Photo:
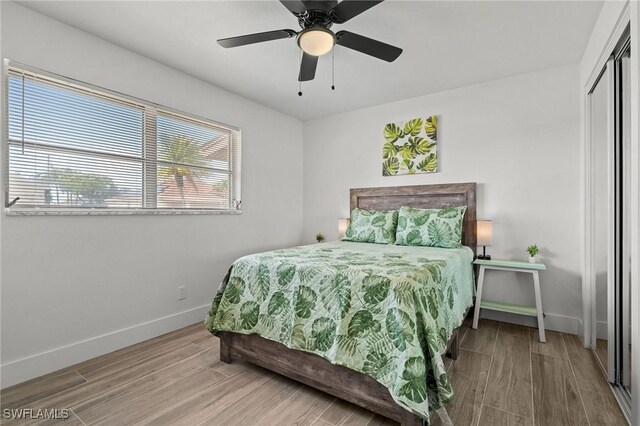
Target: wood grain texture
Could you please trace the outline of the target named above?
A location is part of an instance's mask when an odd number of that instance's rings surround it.
[[[476,182],[462,183],[387,187],[355,188],[350,190],[350,209],[358,208],[370,210],[395,210],[403,206],[424,209],[463,206],[467,206],[463,224],[462,244],[471,247],[475,253],[477,239],[476,232]]]
[[[578,388],[594,392],[598,392],[603,393],[609,390],[608,384],[601,371],[597,361],[590,349],[584,348],[581,337],[573,335],[565,335],[563,336],[567,349],[568,355],[573,365]]]
[[[286,426],[297,423],[319,426],[358,425],[381,426],[397,426],[398,422],[324,393],[236,358],[231,365],[219,361],[219,338],[206,336],[201,323],[117,352],[125,357],[141,356],[144,360],[131,365],[129,369],[116,369],[113,376],[92,375],[95,379],[68,387],[69,374],[79,368],[91,373],[91,366],[102,371],[112,361],[118,360],[115,352],[3,390],[1,396],[12,395],[14,405],[17,396],[27,402],[23,407],[38,408],[70,408],[72,415],[64,422],[43,420],[25,421],[2,419],[2,425],[40,425],[63,424],[73,426],[107,424],[198,425],[249,425],[272,426],[274,421]],[[577,387],[573,374],[583,360],[577,359],[577,364],[572,364],[573,359],[536,353],[531,344],[533,363],[514,365],[513,375],[519,375],[535,366],[532,384],[535,393],[533,409],[536,425],[577,424],[604,425],[624,425],[624,417],[607,386],[597,393]],[[456,426],[499,425],[531,425],[531,418],[490,406],[491,377],[504,347],[510,340],[516,351],[522,349],[519,333],[502,332],[512,328],[500,326],[495,352],[491,355],[462,350],[457,361],[446,358],[456,395],[446,407]],[[432,413],[432,425],[438,426],[442,424],[438,415]],[[558,333],[561,342],[572,337]],[[203,342],[211,342],[210,348],[202,347]],[[537,329],[530,329],[534,336],[537,341]],[[556,388],[561,396],[553,395]],[[488,390],[484,394],[483,381]]]
[[[524,338],[517,334],[507,334],[500,328],[487,385],[484,404],[524,417],[533,418],[531,373],[527,367],[531,363],[528,332]]]
[[[18,408],[51,395],[70,389],[79,384],[86,383],[85,379],[75,371],[68,372],[54,376],[46,380],[36,381],[30,381],[29,384],[13,386],[2,391],[1,396],[1,408],[4,409]]]
[[[479,420],[481,408],[492,358],[491,355],[461,349],[459,359],[453,362],[449,371],[451,383],[455,393],[454,400],[446,405],[447,410],[451,419],[455,425],[475,425]]]
[[[531,360],[533,387],[534,416],[537,425],[587,425],[588,423],[584,407],[578,389],[570,361],[556,357],[531,353]]]
[[[591,425],[605,425],[626,426],[627,422],[619,407],[617,402],[611,392],[593,392],[581,389],[580,393],[582,397],[586,411],[587,417]]]
[[[260,420],[264,424],[282,425],[280,424],[310,425],[329,407],[335,398],[325,393],[314,390],[299,390],[281,406],[279,406],[272,410],[264,417]]]
[[[333,425],[366,425],[371,421],[373,414],[369,411],[340,399],[336,399],[319,418]]]
[[[478,328],[476,329],[469,328],[466,332],[464,338],[460,344],[460,348],[470,351],[484,353],[488,355],[493,355],[498,332],[498,322],[496,321],[484,319],[479,319]]]
[[[530,327],[514,324],[499,322],[499,333],[504,335],[505,334],[511,335],[528,339],[529,337],[529,331]]]
[[[546,355],[554,356],[565,359],[568,359],[568,354],[561,333],[549,330],[546,330],[546,343],[539,342],[539,337],[538,330],[534,328],[529,328],[529,337],[531,348],[531,352]]]
[[[488,405],[483,405],[482,413],[479,422],[479,426],[533,426],[533,420],[530,418],[519,416],[515,414],[492,407]]]

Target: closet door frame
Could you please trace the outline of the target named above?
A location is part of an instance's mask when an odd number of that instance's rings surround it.
[[[626,5],[610,37],[607,44],[603,49],[582,91],[582,102],[585,119],[583,123],[583,143],[581,152],[582,166],[582,203],[584,214],[582,219],[583,233],[582,289],[583,309],[583,326],[584,346],[588,348],[595,348],[596,338],[594,325],[596,321],[595,314],[595,266],[594,262],[595,256],[595,210],[593,193],[594,189],[593,175],[594,171],[594,142],[591,137],[591,99],[589,95],[598,82],[619,41],[622,37],[630,21],[630,11],[629,4]]]

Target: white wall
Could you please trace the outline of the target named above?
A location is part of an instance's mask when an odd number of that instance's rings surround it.
[[[2,1],[1,48],[5,58],[242,128],[242,177],[243,215],[167,216],[20,217],[1,215],[1,335],[2,388],[6,386],[203,319],[207,308],[229,264],[240,255],[272,248],[299,244],[302,224],[302,122],[213,86],[10,2]],[[177,301],[177,285],[187,285],[188,297],[183,301]]]
[[[304,240],[310,242],[318,231],[337,238],[337,218],[349,216],[349,188],[476,181],[478,185],[478,218],[493,219],[494,240],[488,252],[495,258],[512,258],[526,260],[525,246],[534,243],[539,245],[548,270],[541,275],[543,299],[547,328],[576,333],[581,323],[579,154],[580,128],[579,68],[573,65],[429,95],[308,121],[304,124]],[[383,177],[381,170],[382,131],[384,124],[430,114],[439,115],[439,174]],[[502,272],[488,274],[486,296],[514,302],[533,304],[531,277]],[[507,320],[534,325],[535,319],[491,313]]]

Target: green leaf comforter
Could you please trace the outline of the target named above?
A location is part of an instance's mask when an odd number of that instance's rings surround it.
[[[211,332],[226,331],[248,334],[256,333],[265,338],[279,342],[291,348],[315,353],[332,362],[369,375],[387,387],[397,403],[425,419],[429,419],[429,412],[438,408],[451,399],[453,394],[441,357],[453,330],[461,324],[465,310],[471,306],[474,289],[472,266],[473,254],[470,248],[447,249],[345,242],[335,242],[278,250],[242,257],[233,264],[228,281],[222,285],[205,320],[205,325]]]

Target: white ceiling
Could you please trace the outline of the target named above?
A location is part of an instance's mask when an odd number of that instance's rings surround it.
[[[579,62],[602,5],[602,1],[450,1],[385,1],[345,24],[333,26],[333,30],[345,29],[401,47],[405,50],[395,62],[388,63],[339,46],[335,52],[335,91],[331,90],[331,54],[320,58],[315,80],[302,84],[303,96],[298,96],[299,51],[295,39],[285,39],[231,49],[223,49],[214,41],[219,38],[284,28],[299,30],[297,20],[277,1],[119,1],[36,1],[20,2],[25,6],[203,80],[303,120],[431,93],[472,84]]]

